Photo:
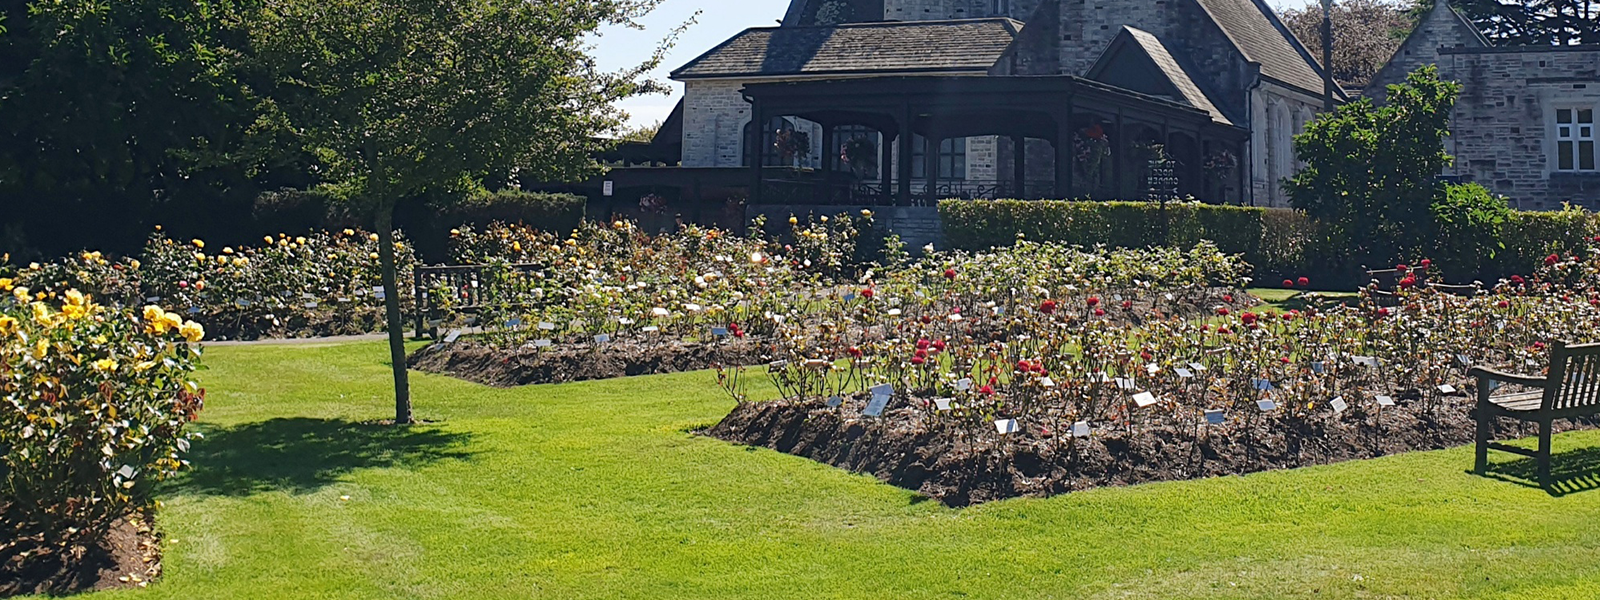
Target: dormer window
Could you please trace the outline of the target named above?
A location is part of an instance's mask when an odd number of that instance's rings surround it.
[[[1555,172],[1597,172],[1596,139],[1595,107],[1590,106],[1557,108],[1555,118]]]

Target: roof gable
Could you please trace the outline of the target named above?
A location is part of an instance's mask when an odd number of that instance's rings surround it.
[[[1195,0],[1247,60],[1260,64],[1263,76],[1316,95],[1322,94],[1323,78],[1320,64],[1314,57],[1261,0]],[[1345,96],[1341,89],[1334,92],[1341,97]]]
[[[1467,18],[1452,7],[1447,0],[1438,0],[1434,7],[1424,15],[1391,57],[1372,77],[1364,94],[1381,100],[1386,94],[1385,87],[1404,78],[1404,74],[1394,71],[1411,69],[1420,62],[1436,62],[1439,49],[1443,42],[1453,40],[1462,47],[1473,48],[1487,48],[1493,44]],[[1407,59],[1415,54],[1420,60]]]
[[[909,73],[983,73],[996,62],[1015,37],[1022,24],[1009,18],[939,21],[848,24],[823,27],[771,27],[747,29],[671,73],[673,79],[794,75],[815,75]]]
[[[1086,74],[1086,78],[1151,95],[1167,97],[1205,111],[1218,123],[1232,124],[1195,82],[1186,70],[1158,38],[1151,33],[1125,25]]]

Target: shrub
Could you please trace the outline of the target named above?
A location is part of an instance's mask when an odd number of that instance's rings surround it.
[[[199,350],[189,344],[205,335],[202,326],[154,306],[120,309],[100,306],[90,297],[73,290],[60,294],[39,294],[7,280],[0,282],[10,301],[0,302],[0,435],[0,518],[57,539],[106,524],[109,520],[150,503],[153,484],[188,464],[182,458],[191,437],[184,429],[202,407],[204,392],[189,377],[198,365]]]
[[[453,203],[440,211],[438,218],[444,229],[470,224],[482,226],[497,221],[511,223],[521,223],[537,229],[563,234],[568,233],[577,228],[585,213],[586,198],[570,194],[528,192],[523,190],[507,189],[485,195],[476,196]]]
[[[1463,281],[1485,276],[1485,270],[1493,274],[1496,259],[1500,258],[1504,250],[1503,234],[1505,226],[1513,218],[1513,212],[1502,198],[1495,197],[1479,184],[1447,185],[1445,194],[1433,203],[1431,210],[1435,227],[1432,255],[1435,264],[1448,276]]]

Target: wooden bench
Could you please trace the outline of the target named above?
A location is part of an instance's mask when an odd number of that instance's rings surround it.
[[[1490,448],[1533,458],[1537,461],[1537,475],[1541,486],[1550,486],[1551,423],[1557,419],[1569,419],[1600,414],[1600,343],[1575,345],[1557,342],[1553,345],[1547,377],[1536,377],[1506,373],[1483,367],[1475,367],[1468,371],[1478,382],[1476,457],[1475,472],[1483,474],[1488,466],[1487,453]],[[1538,448],[1534,451],[1491,441],[1493,426],[1497,417],[1506,417],[1539,424]],[[1492,391],[1502,383],[1516,384],[1539,389],[1495,396]]]

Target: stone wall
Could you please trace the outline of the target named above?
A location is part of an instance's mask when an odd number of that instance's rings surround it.
[[[863,209],[872,210],[876,224],[900,236],[912,254],[920,254],[922,247],[930,243],[938,247],[943,243],[942,223],[936,207],[890,207],[839,205],[750,205],[746,207],[746,221],[765,214],[770,222],[786,220],[790,216],[851,214],[856,216]]]
[[[1451,150],[1456,159],[1452,172],[1509,198],[1513,207],[1530,210],[1558,210],[1564,201],[1600,210],[1600,172],[1580,173],[1554,172],[1555,108],[1576,106],[1591,107],[1600,113],[1600,45],[1568,48],[1552,47],[1459,49],[1443,49],[1440,56],[1441,75],[1464,85],[1452,116]]]
[[[750,118],[750,106],[739,92],[745,82],[722,80],[692,80],[685,82],[682,165],[688,167],[738,166],[742,163],[741,154],[743,143],[740,138],[743,126]]]
[[[1438,63],[1441,48],[1481,48],[1486,46],[1482,38],[1451,9],[1447,2],[1440,1],[1423,19],[1386,64],[1374,76],[1362,94],[1381,104],[1385,100],[1387,85],[1402,83],[1408,74],[1425,65]]]

